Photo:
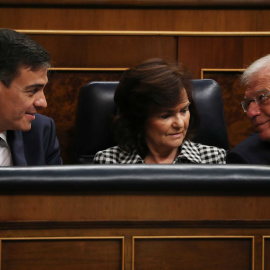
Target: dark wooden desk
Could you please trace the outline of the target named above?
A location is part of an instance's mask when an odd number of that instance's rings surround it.
[[[217,170],[210,166],[205,169],[200,166],[197,173],[192,167],[164,170],[158,169],[151,180],[151,173],[145,168],[141,171],[132,167],[118,168],[118,173],[110,172],[113,168],[81,167],[74,166],[67,170],[58,168],[7,172],[0,169],[0,185],[1,189],[0,206],[1,270],[64,269],[85,269],[112,270],[117,269],[136,270],[215,269],[221,270],[234,269],[240,270],[255,269],[270,269],[270,196],[267,188],[270,184],[270,168],[266,167],[253,168],[244,175],[240,175],[246,168],[231,170],[217,166]],[[78,176],[78,185],[69,185]],[[257,171],[258,175],[258,186],[254,180]],[[250,179],[245,182],[244,178],[250,174]],[[33,181],[35,173],[37,173],[37,182]],[[126,181],[120,189],[119,182]],[[28,184],[29,190],[21,188]],[[202,183],[197,182],[199,176]],[[209,173],[214,175],[209,177]]]

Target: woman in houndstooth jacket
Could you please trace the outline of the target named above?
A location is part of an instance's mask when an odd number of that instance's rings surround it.
[[[114,100],[118,107],[118,111],[113,123],[115,138],[117,145],[108,149],[97,152],[94,158],[94,163],[109,164],[129,164],[133,163],[160,164],[193,163],[212,163],[225,164],[226,151],[220,148],[194,143],[190,140],[195,133],[199,120],[196,108],[193,99],[193,91],[190,74],[181,63],[180,65],[169,64],[161,59],[150,59],[124,72],[115,93]]]

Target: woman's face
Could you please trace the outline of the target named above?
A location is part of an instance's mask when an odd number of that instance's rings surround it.
[[[150,152],[160,153],[164,153],[168,152],[173,151],[179,147],[182,143],[186,135],[188,129],[190,117],[189,107],[190,103],[187,96],[186,91],[182,91],[181,97],[181,101],[176,107],[170,108],[150,116],[146,121],[145,132],[145,140]]]

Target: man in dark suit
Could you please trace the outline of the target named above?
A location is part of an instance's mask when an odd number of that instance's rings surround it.
[[[241,103],[244,111],[256,130],[256,132],[243,141],[227,154],[227,163],[265,164],[270,164],[270,54],[257,60],[246,69],[241,78],[241,82],[245,87],[245,95],[243,100]]]
[[[62,160],[60,154],[59,144],[56,135],[56,130],[55,125],[52,119],[37,113],[39,109],[47,107],[47,103],[44,93],[44,89],[48,81],[47,72],[50,65],[50,55],[42,46],[22,33],[17,32],[10,29],[0,29],[0,166],[11,166],[54,165],[62,164]]]

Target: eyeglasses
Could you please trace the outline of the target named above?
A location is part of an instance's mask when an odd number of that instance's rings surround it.
[[[262,107],[268,104],[269,103],[270,105],[270,92],[269,92],[266,90],[262,90],[257,92],[255,97],[254,98],[254,99],[245,98],[241,103],[243,109],[245,113],[248,111],[249,107],[251,102],[255,102],[259,107]]]

